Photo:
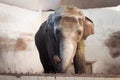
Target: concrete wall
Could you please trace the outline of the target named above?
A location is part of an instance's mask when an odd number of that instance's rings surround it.
[[[94,8],[105,7],[116,6],[120,4],[120,0],[64,0],[64,5],[73,5],[83,9],[88,8]]]
[[[89,60],[95,60],[96,62],[93,67],[94,74],[95,73],[109,73],[120,74],[120,65],[119,60],[120,62],[120,57],[114,58],[113,58],[110,56],[108,48],[104,45],[106,39],[108,39],[109,35],[113,33],[113,32],[120,31],[120,23],[119,21],[120,17],[119,13],[120,15],[120,6],[116,7],[107,8],[95,9],[89,9],[83,10],[84,14],[92,19],[94,23],[95,27],[95,34],[89,37],[86,41],[86,51],[85,49],[86,59]]]
[[[37,0],[0,0],[0,2],[8,4],[13,5],[24,8],[35,10],[39,10],[39,6],[38,8],[39,4],[39,1]]]
[[[42,66],[39,60],[39,56],[36,48],[34,42],[34,35],[35,33],[38,29],[42,21],[44,21],[51,12],[46,12],[40,13],[42,12],[36,12],[20,8],[13,6],[11,6],[0,3],[0,72],[13,73],[22,73],[20,72],[27,73],[41,73],[43,70]],[[119,60],[120,62],[120,57],[114,58],[113,58],[110,56],[108,48],[104,45],[104,42],[112,32],[120,30],[120,21],[119,23],[120,15],[120,6],[116,7],[107,8],[93,9],[89,9],[83,10],[84,14],[93,20],[93,21],[95,25],[95,34],[89,37],[86,41],[86,51],[85,49],[86,60],[92,61],[96,61],[97,62],[93,65],[93,69],[94,73],[109,73],[120,74],[120,65]]]
[[[39,55],[34,42],[34,35],[37,31],[40,25],[41,17],[41,12],[36,12],[29,10],[25,10],[27,9],[20,8],[13,6],[11,6],[0,3],[0,73],[41,73],[43,70],[41,63],[39,59]]]
[[[16,6],[25,8],[35,10],[44,10],[51,9],[55,9],[60,6],[63,5],[73,5],[78,7],[81,8],[85,9],[86,8],[92,8],[105,7],[116,6],[120,4],[120,0],[0,0],[0,2],[9,4],[14,5]]]
[[[59,6],[61,5],[63,0],[0,0],[1,3],[4,3],[16,6],[29,9],[34,10],[44,10],[51,9],[55,9]]]
[[[55,9],[61,5],[63,0],[39,0],[39,10],[44,10],[51,9]]]

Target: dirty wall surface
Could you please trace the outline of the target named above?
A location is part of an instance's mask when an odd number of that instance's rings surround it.
[[[85,49],[86,59],[88,60],[92,60],[97,62],[93,65],[93,72],[96,73],[103,73],[120,74],[120,65],[119,60],[120,62],[120,56],[116,57],[117,58],[112,58],[110,54],[109,55],[109,50],[107,46],[106,48],[105,42],[113,32],[120,31],[120,20],[119,22],[120,16],[120,6],[116,6],[118,7],[113,7],[97,9],[98,8],[94,9],[83,10],[84,14],[93,20],[95,27],[95,34],[91,36],[85,41],[86,43],[86,51]]]
[[[20,8],[13,6],[11,6],[0,3],[0,72],[9,73],[29,73],[27,72],[32,73],[38,72],[36,73],[41,73],[43,70],[42,66],[39,60],[39,56],[34,42],[34,35],[38,28],[39,28],[40,24],[41,17],[40,12],[36,12]]]
[[[34,42],[34,37],[35,33],[38,29],[40,24],[45,20],[47,19],[47,16],[52,12],[36,12],[24,9],[18,8],[14,6],[10,6],[0,3],[1,7],[0,5],[0,72],[4,72],[9,73],[9,72],[13,73],[17,72],[18,73],[24,72],[22,73],[42,73],[43,69],[40,61],[39,60],[39,56],[36,48]],[[105,46],[104,41],[108,38],[111,33],[116,31],[120,30],[120,20],[119,22],[120,16],[120,7],[118,6],[119,7],[114,7],[94,9],[85,9],[83,10],[84,14],[92,20],[93,20],[95,27],[95,34],[90,36],[85,42],[86,42],[86,48],[85,52],[86,60],[89,61],[96,61],[93,66],[93,72],[96,73],[109,73],[120,74],[120,65],[119,60],[120,62],[120,57],[114,58],[113,58],[110,56],[108,48]]]

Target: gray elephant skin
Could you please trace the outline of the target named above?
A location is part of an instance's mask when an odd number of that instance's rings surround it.
[[[80,9],[75,7],[69,7],[64,6],[57,9],[54,13],[49,15],[48,19],[43,23],[42,24],[39,29],[35,36],[35,40],[36,46],[39,52],[40,60],[43,66],[45,74],[46,73],[66,73],[68,69],[72,62],[74,62],[75,73],[84,73],[85,71],[85,66],[82,65],[85,65],[85,58],[84,56],[80,57],[78,56],[81,56],[77,51],[79,45],[77,44],[81,41],[84,40],[90,35],[94,33],[94,29],[93,28],[94,26],[92,20],[91,21],[88,17],[84,16]],[[82,67],[79,67],[80,66]],[[82,71],[84,72],[81,72]]]

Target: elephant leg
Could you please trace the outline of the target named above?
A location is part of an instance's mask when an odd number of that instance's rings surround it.
[[[75,53],[74,61],[74,65],[75,73],[78,74],[82,74],[86,73],[86,66],[84,65],[86,65],[84,51],[84,41],[80,41],[77,46],[76,55]]]
[[[48,54],[47,49],[45,44],[42,44],[45,43],[44,40],[40,39],[36,39],[36,46],[39,52],[39,54],[40,60],[44,69],[44,73],[49,73],[53,72],[53,68],[51,64],[51,61]],[[41,43],[38,41],[42,41],[42,43]]]
[[[49,61],[48,58],[47,58],[44,56],[40,56],[41,62],[43,66],[44,70],[44,73],[50,73],[51,71],[51,67],[48,62]],[[45,58],[46,58],[46,59],[45,60]]]
[[[54,73],[55,71],[54,66],[52,64],[48,54],[47,49],[45,49],[45,45],[40,46],[42,45],[40,45],[38,50],[39,52],[40,59],[44,69],[44,73]]]
[[[50,73],[50,67],[48,61],[49,63],[49,59],[47,58],[49,58],[47,54],[46,55],[47,51],[47,49],[46,51],[43,44],[43,46],[39,45],[40,46],[37,46],[39,53],[40,60],[44,69],[44,73]],[[43,48],[44,48],[44,49],[43,50]]]
[[[55,70],[53,66],[47,65],[45,63],[44,68],[44,73],[55,73]]]

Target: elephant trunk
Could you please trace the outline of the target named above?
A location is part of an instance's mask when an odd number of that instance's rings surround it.
[[[62,72],[66,72],[68,68],[72,62],[73,59],[75,55],[77,44],[77,43],[69,39],[61,41],[60,42],[60,55],[62,62]]]

